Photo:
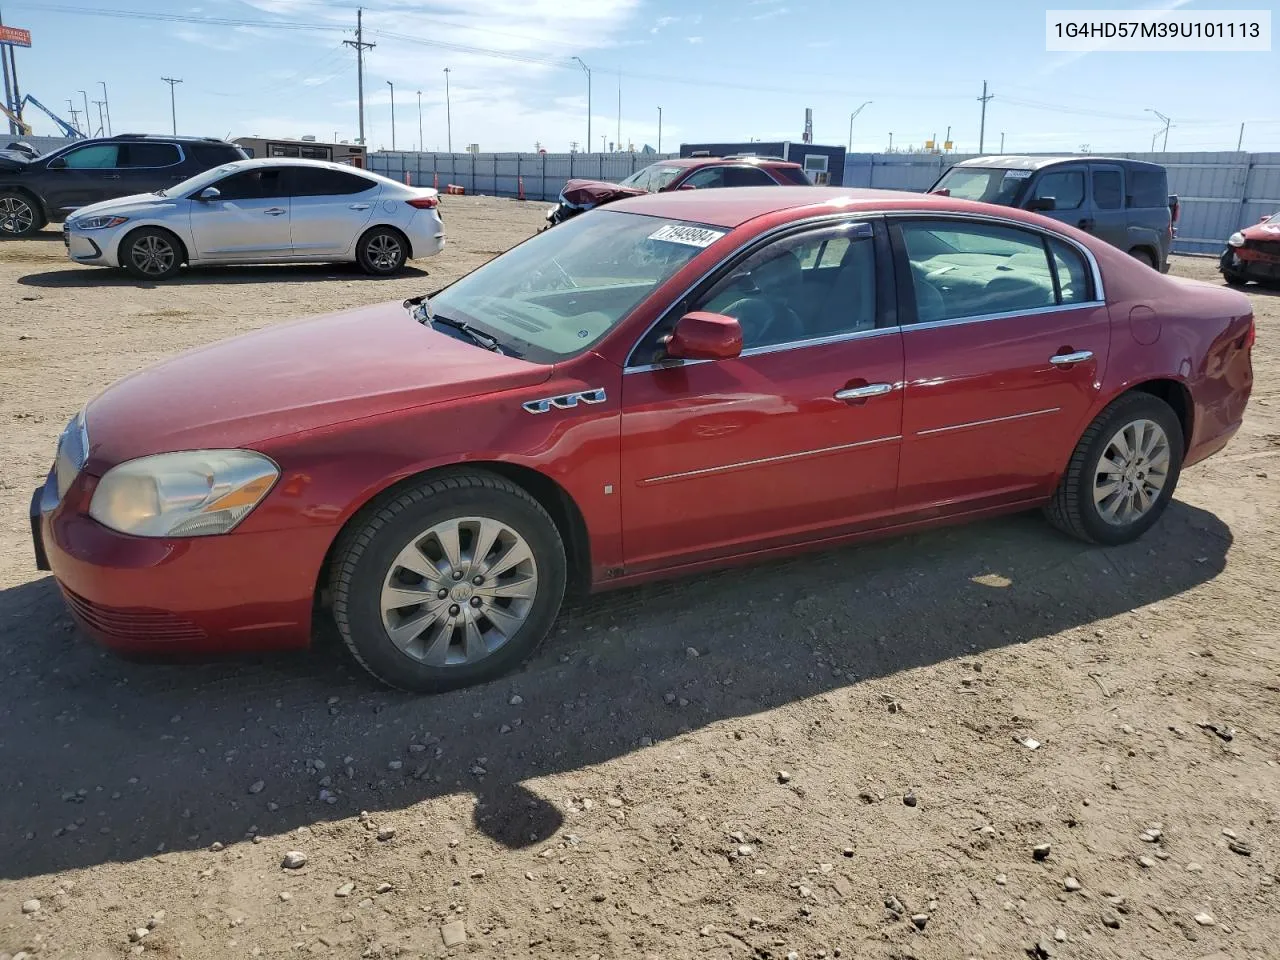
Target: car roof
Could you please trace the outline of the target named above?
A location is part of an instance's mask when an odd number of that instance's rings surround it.
[[[940,196],[912,192],[857,188],[788,186],[761,186],[757,187],[733,187],[653,193],[609,203],[608,210],[703,223],[732,229],[760,216],[790,210],[805,210],[816,214],[827,208],[832,212],[855,209],[900,210],[935,209],[939,212],[987,210],[987,206]]]
[[[685,168],[723,164],[732,164],[747,163],[760,166],[785,167],[793,167],[800,168],[800,164],[775,158],[769,158],[746,155],[731,157],[713,157],[705,156],[674,158],[663,160],[655,161],[656,164]]]
[[[373,177],[380,176],[374,172],[354,167],[349,164],[328,161],[300,158],[278,157],[265,157],[235,160],[218,166],[221,167],[234,165],[239,169],[248,169],[277,166],[300,166],[311,167],[363,174]]]
[[[967,168],[973,167],[1039,170],[1056,164],[1087,161],[1111,163],[1130,166],[1159,167],[1160,165],[1145,161],[1096,155],[1031,156],[1027,155],[1001,155],[976,157],[958,162],[952,167]]]

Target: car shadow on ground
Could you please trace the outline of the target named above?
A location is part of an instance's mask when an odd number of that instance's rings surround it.
[[[926,665],[1037,640],[1179,594],[1218,576],[1232,543],[1231,531],[1213,514],[1175,501],[1159,525],[1137,544],[1103,550],[1065,539],[1032,513],[577,600],[566,609],[550,639],[525,669],[488,685],[433,697],[415,697],[377,688],[339,653],[329,634],[308,654],[193,665],[132,664],[97,649],[75,631],[48,576],[0,593],[0,620],[6,624],[6,669],[0,677],[0,762],[8,783],[0,796],[0,878],[16,878],[240,840],[252,827],[266,836],[367,812],[395,811],[448,794],[472,794],[475,826],[507,848],[523,848],[554,835],[564,819],[558,807],[524,784],[546,775],[583,770],[680,734]]]
[[[156,282],[135,278],[121,270],[99,267],[80,269],[61,269],[29,274],[18,279],[21,285],[44,288],[71,288],[121,286],[150,289],[193,284],[206,285],[272,283],[309,283],[326,280],[361,280],[374,282],[411,279],[429,275],[427,270],[410,265],[390,276],[373,276],[365,273],[355,264],[288,264],[185,268],[172,279]]]

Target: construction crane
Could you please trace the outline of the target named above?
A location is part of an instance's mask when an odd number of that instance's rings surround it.
[[[65,137],[72,139],[81,139],[85,136],[80,130],[63,120],[31,95],[27,94],[23,99],[17,114],[0,105],[0,112],[17,124],[22,131],[22,135],[30,136],[32,132],[32,127],[22,119],[21,113],[26,104],[30,103],[47,115],[57,126]]]

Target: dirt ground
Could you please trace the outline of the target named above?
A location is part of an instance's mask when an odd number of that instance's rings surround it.
[[[1280,294],[1249,288],[1258,318],[1254,397],[1242,432],[1219,457],[1186,472],[1167,517],[1138,545],[1099,550],[1064,539],[1031,514],[605,596],[576,604],[527,670],[485,687],[426,699],[377,689],[325,641],[307,655],[196,665],[134,664],[99,651],[74,630],[50,578],[34,571],[26,511],[63,424],[83,402],[121,375],[184,348],[288,318],[423,292],[530,234],[544,206],[480,198],[447,198],[448,251],[397,280],[367,280],[350,268],[289,267],[197,273],[154,287],[67,263],[58,233],[0,246],[0,958],[234,957],[753,958],[1276,958],[1280,934],[1280,619],[1274,609],[1280,558]],[[1173,272],[1220,283],[1211,259],[1177,258]],[[288,851],[305,853],[305,867],[283,869]]]

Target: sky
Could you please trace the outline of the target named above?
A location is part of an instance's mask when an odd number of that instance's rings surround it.
[[[87,100],[94,133],[105,82],[113,132],[168,132],[171,128],[169,77],[183,80],[174,90],[178,131],[193,136],[358,137],[356,56],[342,41],[354,38],[357,5],[364,8],[365,41],[365,135],[369,149],[391,149],[393,87],[396,148],[434,151],[476,143],[482,152],[587,149],[587,74],[575,57],[590,67],[592,149],[618,140],[625,146],[659,145],[668,152],[687,142],[802,139],[805,108],[813,108],[815,143],[848,145],[851,113],[854,150],[912,147],[950,131],[957,152],[978,151],[983,81],[989,92],[983,148],[1006,151],[1144,151],[1163,144],[1163,123],[1150,110],[1170,116],[1168,150],[1234,150],[1244,122],[1243,149],[1280,152],[1280,53],[1046,53],[1044,7],[1024,0],[807,0],[277,0],[0,0],[3,23],[32,30],[33,47],[15,52],[20,86],[66,119]],[[1126,3],[1080,0],[1098,8],[1231,9],[1267,6],[1254,0],[1130,0]],[[56,135],[53,123],[29,108],[36,135]]]

